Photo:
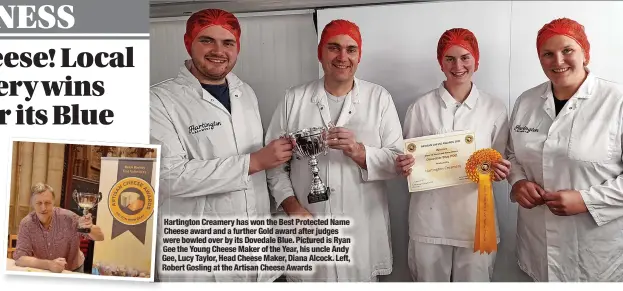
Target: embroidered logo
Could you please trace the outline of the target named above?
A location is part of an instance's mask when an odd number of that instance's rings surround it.
[[[534,132],[538,132],[539,131],[538,128],[530,128],[524,125],[525,126],[520,125],[516,125],[514,128],[515,132],[526,133]]]
[[[221,126],[221,122],[219,121],[214,121],[210,122],[204,122],[198,125],[190,125],[188,129],[189,130],[189,134],[195,134],[203,131],[210,130],[214,130],[215,127],[220,126]]]

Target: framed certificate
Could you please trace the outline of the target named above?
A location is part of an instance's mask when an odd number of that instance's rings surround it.
[[[409,192],[415,192],[471,183],[465,171],[465,166],[468,159],[475,151],[475,134],[470,131],[459,131],[449,133],[419,137],[405,140],[404,153],[411,155],[416,159],[411,173],[408,178]]]

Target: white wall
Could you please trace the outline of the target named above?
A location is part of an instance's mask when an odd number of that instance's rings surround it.
[[[404,0],[150,0],[150,17],[154,18],[159,17],[172,17],[186,15],[188,11],[195,11],[207,8],[219,8],[233,13],[266,11],[311,9],[321,7],[332,7],[371,4],[404,2]]]
[[[436,50],[438,39],[445,30],[455,27],[464,27],[474,32],[479,42],[480,54],[480,66],[474,77],[474,81],[480,89],[487,91],[504,102],[510,111],[517,97],[524,91],[547,80],[539,64],[536,52],[536,38],[538,30],[546,23],[556,18],[565,16],[576,20],[585,25],[591,46],[591,70],[604,78],[623,83],[623,71],[613,64],[623,50],[623,21],[619,20],[623,12],[623,2],[540,2],[494,1],[478,2],[474,1],[448,2],[399,4],[392,5],[325,9],[318,11],[318,26],[321,30],[330,20],[342,18],[358,23],[362,34],[362,60],[357,73],[358,77],[380,84],[393,95],[402,123],[408,106],[418,96],[438,86],[445,78],[436,60]],[[517,267],[515,254],[517,205],[509,202],[509,185],[504,182],[495,184],[496,210],[500,224],[501,240],[494,273],[494,281],[524,281],[531,280]],[[409,281],[407,261],[409,195],[405,180],[398,180],[388,184],[394,258],[394,272],[388,277],[387,281]]]
[[[238,60],[233,72],[250,85],[257,95],[263,124],[266,129],[278,101],[282,100],[287,88],[313,80],[317,77],[316,35],[312,11],[293,11],[281,13],[247,13],[237,14],[241,27],[241,49]],[[175,18],[153,19],[150,26],[151,74],[150,83],[154,84],[177,75],[184,60],[189,59],[183,41],[187,17]]]

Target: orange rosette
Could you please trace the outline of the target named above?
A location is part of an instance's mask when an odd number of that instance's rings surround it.
[[[494,149],[487,148],[481,149],[473,153],[468,160],[465,167],[466,173],[470,180],[478,184],[478,201],[477,208],[476,225],[474,241],[474,252],[480,252],[481,254],[485,252],[489,254],[497,250],[497,240],[495,224],[495,213],[492,186],[492,181],[494,176],[492,164],[502,159],[502,155]]]

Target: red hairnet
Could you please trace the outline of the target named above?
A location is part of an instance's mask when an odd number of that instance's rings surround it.
[[[361,54],[362,40],[359,28],[355,23],[345,20],[339,19],[332,21],[326,25],[322,32],[320,41],[318,47],[318,59],[321,60],[322,54],[322,49],[326,44],[330,38],[339,35],[347,35],[351,37],[357,44],[359,48],[359,61],[361,58]]]
[[[577,42],[584,51],[585,61],[585,65],[588,64],[590,57],[590,45],[584,30],[584,26],[573,20],[566,18],[559,18],[561,19],[556,19],[545,25],[539,30],[537,37],[537,51],[540,56],[540,47],[551,37],[555,35],[563,35],[571,38]]]
[[[478,68],[479,62],[479,51],[477,39],[473,33],[467,29],[461,28],[454,28],[444,32],[440,38],[438,42],[437,53],[437,58],[441,67],[442,63],[442,60],[445,54],[448,49],[455,45],[459,46],[469,51],[471,55],[475,58],[475,72]]]
[[[186,28],[186,32],[184,36],[184,42],[189,55],[192,42],[201,31],[206,28],[211,26],[218,25],[232,33],[236,39],[238,51],[240,50],[240,41],[241,29],[237,18],[232,14],[226,11],[218,9],[206,9],[194,13],[187,21]]]

